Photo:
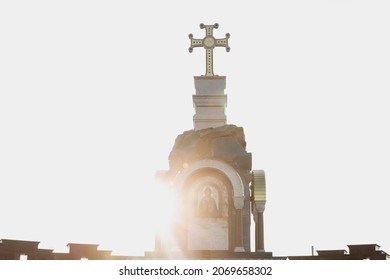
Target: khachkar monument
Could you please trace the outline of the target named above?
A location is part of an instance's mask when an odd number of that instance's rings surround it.
[[[177,137],[173,148],[169,156],[169,171],[157,171],[157,179],[171,186],[179,199],[180,204],[169,239],[158,234],[156,238],[156,250],[147,255],[151,257],[163,258],[272,258],[272,253],[264,251],[264,239],[263,216],[266,201],[265,190],[265,176],[263,170],[252,170],[252,155],[246,151],[246,144],[243,128],[231,124],[227,125],[225,111],[228,96],[224,94],[226,83],[226,77],[215,75],[213,69],[213,50],[217,47],[225,47],[226,51],[230,50],[228,43],[230,35],[226,34],[225,38],[218,39],[214,37],[213,31],[218,28],[218,24],[210,25],[201,24],[200,28],[205,30],[206,36],[202,39],[194,39],[192,34],[189,35],[191,45],[188,51],[192,52],[194,48],[203,47],[206,51],[206,75],[194,76],[195,88],[193,99],[195,114],[193,118],[194,129],[185,132]],[[251,223],[254,219],[255,248],[251,248]]]

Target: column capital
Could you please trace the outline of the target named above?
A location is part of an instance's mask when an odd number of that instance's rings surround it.
[[[264,212],[265,208],[266,201],[254,201],[253,204],[253,210],[255,210],[255,212],[262,213]]]

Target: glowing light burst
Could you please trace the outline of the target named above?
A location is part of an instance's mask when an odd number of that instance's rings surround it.
[[[159,237],[168,237],[172,235],[172,228],[178,216],[179,210],[179,202],[177,194],[171,186],[163,184],[156,184],[156,186],[153,197],[154,203],[153,202],[154,213],[156,213],[157,217],[155,225],[155,232],[161,236]]]
[[[153,210],[156,215],[154,227],[156,235],[156,250],[162,252],[170,258],[183,258],[184,256],[179,244],[178,235],[178,226],[183,217],[181,211],[183,206],[180,199],[180,194],[170,185],[158,182],[154,189],[153,196]]]

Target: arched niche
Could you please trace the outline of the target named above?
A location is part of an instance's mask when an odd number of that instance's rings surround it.
[[[244,198],[244,186],[242,180],[240,176],[234,168],[230,165],[224,162],[213,159],[205,159],[203,160],[197,161],[192,164],[188,166],[183,168],[176,176],[173,183],[175,188],[181,189],[185,187],[185,183],[192,174],[200,171],[203,169],[213,169],[223,174],[229,180],[231,185],[233,189],[233,198],[236,205],[236,200],[238,201]]]
[[[182,207],[181,218],[180,242],[183,248],[190,250],[217,250],[242,251],[242,209],[244,205],[244,186],[241,177],[233,167],[224,162],[212,159],[204,159],[183,168],[177,175],[173,181],[173,185],[179,195],[180,194]],[[201,211],[207,202],[209,211],[205,214]]]

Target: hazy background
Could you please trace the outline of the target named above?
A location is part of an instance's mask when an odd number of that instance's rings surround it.
[[[266,170],[268,197],[265,215],[265,246],[276,255],[310,254],[312,245],[317,249],[346,249],[347,244],[376,243],[390,253],[389,199],[390,135],[389,131],[390,55],[390,2],[377,0],[281,1],[102,1],[0,1],[0,238],[42,241],[40,247],[64,251],[68,242],[98,243],[101,249],[112,249],[114,254],[142,254],[146,250],[152,250],[155,222],[160,213],[153,197],[155,190],[154,171],[168,168],[168,156],[177,135],[192,128],[194,83],[193,76],[205,73],[205,50],[197,49],[190,55],[188,33],[193,33],[195,38],[204,38],[204,30],[199,29],[199,23],[212,24],[218,21],[220,28],[214,32],[217,39],[230,32],[230,54],[222,48],[215,50],[215,74],[227,75],[228,122],[244,127],[249,151],[253,153],[253,168]]]

